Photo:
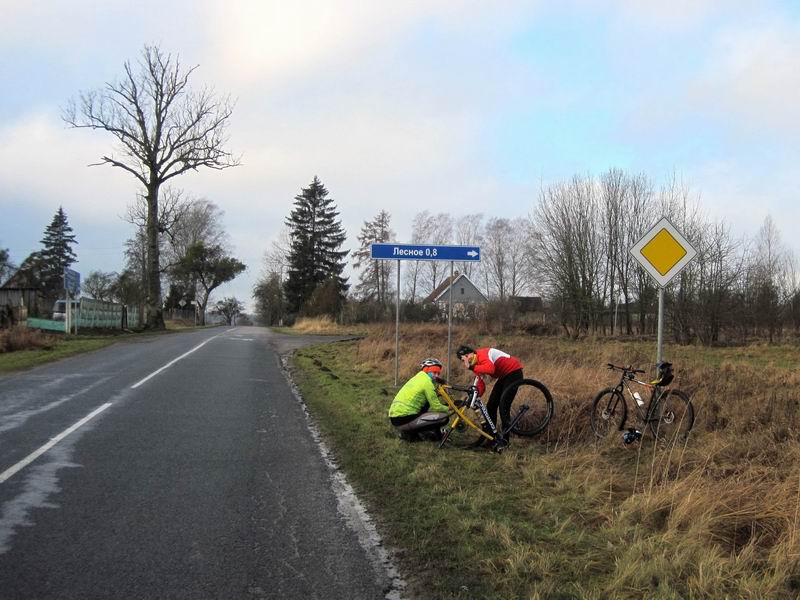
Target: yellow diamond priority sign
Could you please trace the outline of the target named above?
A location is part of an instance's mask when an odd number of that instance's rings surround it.
[[[681,233],[665,217],[658,222],[630,249],[633,256],[645,269],[661,287],[665,287],[696,255],[696,251]]]

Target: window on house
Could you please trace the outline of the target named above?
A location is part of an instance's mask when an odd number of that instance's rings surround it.
[[[462,287],[461,289],[460,287],[460,291],[461,295],[464,295],[465,291],[466,290]]]

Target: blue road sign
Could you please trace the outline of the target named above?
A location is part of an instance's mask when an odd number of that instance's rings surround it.
[[[480,247],[472,246],[437,245],[417,245],[382,243],[372,243],[371,248],[371,258],[381,260],[411,260],[434,261],[463,261],[476,262],[480,261]]]
[[[64,288],[72,294],[77,296],[80,291],[80,273],[65,267],[64,272]]]

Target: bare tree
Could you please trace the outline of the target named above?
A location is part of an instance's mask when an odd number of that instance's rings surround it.
[[[391,276],[394,270],[393,261],[375,260],[371,259],[371,243],[387,243],[394,239],[395,235],[390,226],[391,216],[385,210],[381,210],[372,220],[363,222],[360,234],[358,235],[359,249],[352,253],[354,268],[362,270],[359,277],[360,281],[355,290],[356,294],[366,300],[373,300],[384,306],[388,303],[391,287]]]
[[[92,270],[82,283],[82,290],[85,296],[96,300],[110,302],[114,300],[116,296],[116,285],[119,279],[119,274],[112,272],[104,272],[97,270]]]
[[[168,241],[166,245],[165,268],[169,269],[179,263],[192,245],[202,243],[209,247],[220,246],[229,251],[229,239],[223,225],[224,211],[212,201],[204,199],[187,200],[177,221],[168,233]]]
[[[482,260],[485,271],[491,286],[492,295],[496,296],[500,301],[505,301],[508,297],[519,295],[524,288],[525,232],[527,225],[527,221],[520,218],[509,219],[492,217],[487,221],[484,234],[482,250]]]
[[[8,248],[0,248],[0,286],[12,275],[15,270],[15,265],[11,262]]]
[[[598,198],[593,179],[575,176],[569,183],[556,184],[543,190],[533,214],[533,220],[537,229],[538,253],[541,259],[541,272],[544,277],[560,316],[561,323],[568,335],[576,337],[598,323],[598,286],[602,280],[603,256],[604,249],[599,216]]]
[[[452,243],[453,233],[453,221],[451,216],[447,213],[439,213],[431,217],[427,227],[428,239],[421,240],[417,243],[425,243],[437,245],[444,245]],[[431,292],[436,289],[449,274],[447,271],[450,267],[446,263],[438,261],[425,261],[422,267],[422,280],[427,289]]]
[[[221,300],[217,301],[212,309],[212,314],[218,315],[223,317],[227,325],[236,325],[236,317],[242,315],[244,311],[244,304],[235,297],[226,297]]]
[[[166,186],[162,191],[159,201],[158,220],[158,230],[161,241],[168,240],[174,240],[179,226],[183,221],[185,215],[191,206],[192,202],[181,190]],[[137,193],[135,201],[127,206],[127,212],[124,218],[127,222],[146,232],[147,228],[148,206],[146,195],[141,193]],[[162,265],[161,270],[167,268]]]
[[[412,223],[412,231],[411,244],[422,244],[429,243],[433,237],[433,230],[435,225],[431,214],[427,211],[422,211],[414,216]],[[406,283],[407,297],[411,303],[416,302],[421,277],[421,273],[423,265],[422,261],[405,261]]]
[[[629,177],[621,214],[621,231],[616,237],[618,247],[616,253],[617,259],[616,266],[618,286],[624,300],[625,328],[627,334],[633,334],[631,305],[635,295],[639,300],[640,308],[656,297],[656,289],[650,277],[644,271],[629,251],[653,224],[656,212],[653,185],[644,174]],[[640,331],[644,332],[644,313],[640,311]]]
[[[459,217],[454,224],[454,240],[455,244],[465,246],[480,246],[483,239],[483,214],[472,214]],[[473,272],[477,270],[477,266],[475,262],[465,261],[459,264],[460,272],[472,279]]]
[[[754,262],[755,282],[757,289],[757,317],[756,322],[767,329],[770,344],[774,341],[774,336],[782,327],[782,306],[789,295],[788,288],[790,257],[782,242],[780,234],[771,216],[767,215],[756,237]]]
[[[239,165],[240,161],[225,149],[227,142],[227,125],[232,112],[232,104],[228,97],[218,98],[207,88],[196,94],[189,89],[189,78],[197,67],[183,68],[178,57],[165,53],[156,46],[145,46],[136,65],[126,62],[124,66],[125,75],[120,81],[108,83],[102,88],[80,94],[78,102],[71,100],[63,113],[63,119],[71,127],[104,130],[113,135],[118,143],[117,153],[102,156],[99,163],[119,168],[133,175],[144,188],[147,207],[147,265],[148,275],[146,327],[164,328],[161,301],[159,242],[159,200],[161,187],[169,180],[188,171],[204,167],[219,170]]]
[[[289,256],[291,249],[291,232],[288,226],[284,225],[276,239],[271,242],[270,249],[265,252],[263,260],[264,273],[262,279],[266,279],[273,274],[277,275],[279,281],[282,285],[289,263]]]

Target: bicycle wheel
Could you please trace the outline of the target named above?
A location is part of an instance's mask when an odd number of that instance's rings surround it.
[[[694,424],[694,410],[688,395],[676,389],[666,391],[656,402],[650,413],[649,424],[654,436],[661,441],[669,441],[685,439]]]
[[[456,415],[452,415],[448,424],[446,433],[440,447],[448,443],[458,447],[468,447],[476,443],[481,436],[477,431],[462,420],[460,420],[456,427],[451,427]],[[464,414],[476,425],[481,426],[483,422],[482,416],[478,411],[465,407],[463,410]]]
[[[614,430],[619,431],[623,429],[627,418],[627,406],[624,398],[622,394],[614,388],[607,388],[600,391],[593,401],[591,417],[591,425],[595,435],[599,438],[604,438],[610,431]]]
[[[523,436],[533,436],[543,431],[548,425],[554,414],[554,403],[551,393],[541,382],[531,379],[524,379],[509,386],[503,393],[500,403],[500,414],[503,430],[516,418],[523,406],[528,407],[516,422],[512,430],[515,434]]]

